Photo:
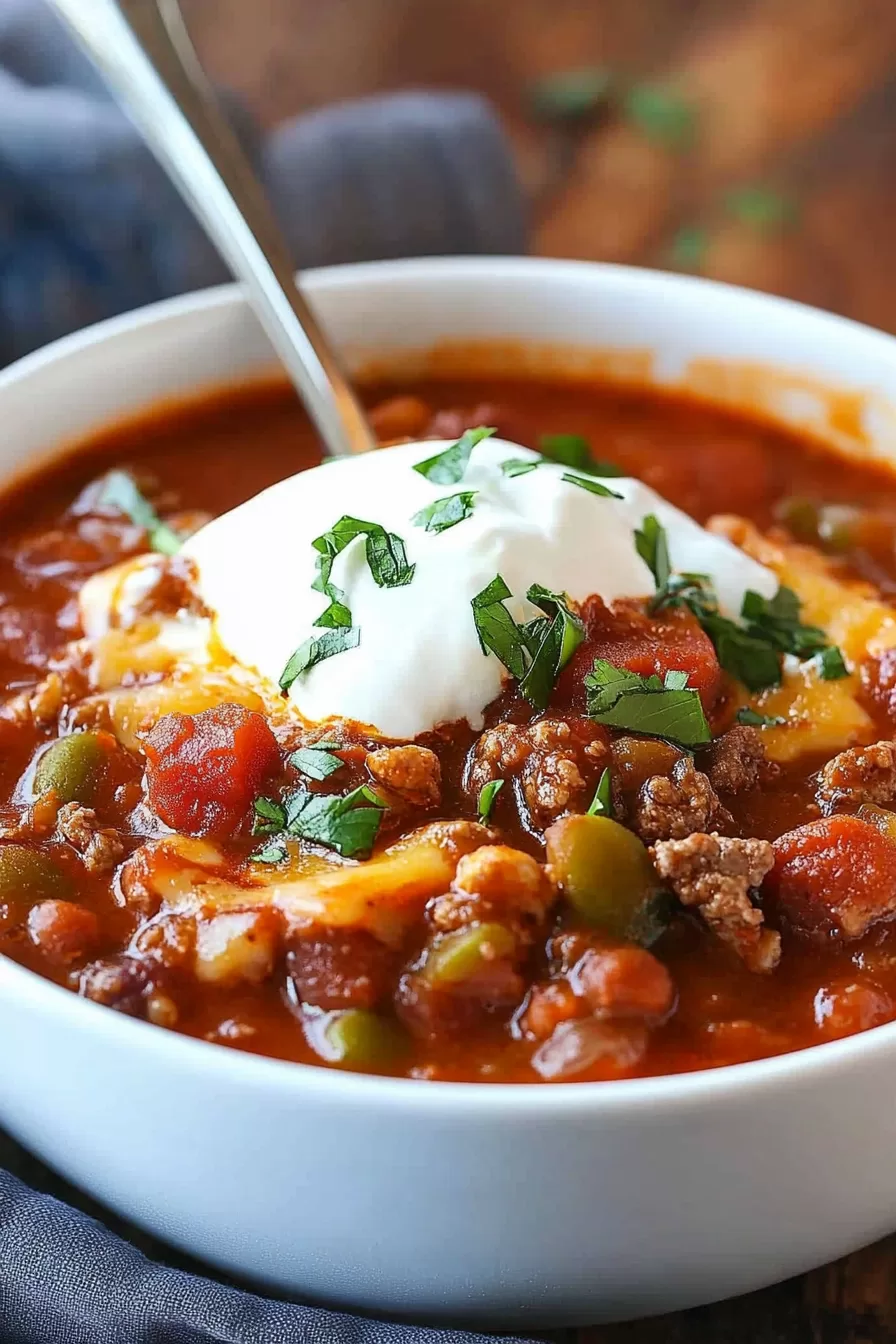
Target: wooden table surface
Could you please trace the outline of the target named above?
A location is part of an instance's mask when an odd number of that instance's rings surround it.
[[[800,299],[894,331],[896,321],[896,0],[183,0],[186,13],[208,71],[242,94],[264,124],[333,99],[410,85],[457,86],[479,89],[496,101],[513,140],[521,172],[536,201],[535,250],[544,254],[678,267]],[[896,1236],[824,1270],[737,1301],[642,1323],[567,1333],[585,1344],[774,1344],[879,1344],[896,1339]],[[579,120],[554,92],[548,123],[532,116],[532,85],[547,76],[580,68],[610,74],[610,98]]]

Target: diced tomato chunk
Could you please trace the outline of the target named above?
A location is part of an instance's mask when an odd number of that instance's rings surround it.
[[[766,881],[766,887],[776,898],[778,910],[795,928],[806,932],[854,938],[862,935],[872,923],[896,914],[896,844],[874,826],[855,816],[839,815],[803,825],[773,841],[776,855],[775,866]]]
[[[554,703],[584,711],[586,702],[585,677],[597,657],[643,676],[658,675],[674,670],[687,672],[689,686],[697,690],[706,709],[711,709],[721,689],[721,669],[712,643],[690,611],[675,608],[652,615],[636,604],[621,601],[608,608],[599,597],[586,599],[582,612],[586,628],[586,638],[558,679]]]
[[[179,832],[194,834],[226,834],[232,832],[245,816],[263,780],[279,765],[279,748],[265,717],[236,704],[223,704],[194,715],[175,713],[162,717],[143,741],[147,760],[147,780],[150,803],[162,821]]]

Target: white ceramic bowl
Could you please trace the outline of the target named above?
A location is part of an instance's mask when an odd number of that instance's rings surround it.
[[[183,1249],[288,1293],[379,1312],[533,1325],[620,1318],[684,1307],[752,1289],[839,1256],[894,1229],[896,1219],[896,1024],[787,1057],[683,1076],[597,1084],[488,1086],[389,1080],[264,1060],[170,1034],[82,1001],[0,957],[0,1119],[25,1145],[110,1207]],[[619,370],[644,370],[643,350],[654,351],[653,377],[700,379],[699,356],[740,362],[726,374],[713,370],[706,384],[719,396],[762,400],[771,412],[809,423],[858,452],[849,421],[815,384],[860,389],[875,451],[896,457],[896,418],[886,402],[886,387],[896,388],[896,341],[842,320],[768,297],[665,274],[561,262],[487,259],[396,263],[344,268],[308,275],[304,285],[335,338],[355,352],[419,351],[440,338],[506,337],[620,350]],[[270,362],[270,352],[236,289],[227,288],[157,306],[67,339],[0,374],[0,474],[4,480],[65,439],[157,399],[246,374]],[[777,367],[777,376],[744,369],[753,360]]]

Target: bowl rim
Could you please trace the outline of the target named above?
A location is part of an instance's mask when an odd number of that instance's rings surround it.
[[[157,1027],[90,1002],[0,953],[0,998],[8,994],[20,1005],[101,1035],[112,1045],[133,1046],[167,1058],[172,1065],[219,1081],[298,1097],[310,1093],[388,1110],[448,1111],[453,1115],[539,1116],[574,1110],[598,1113],[625,1112],[645,1103],[668,1110],[700,1107],[709,1098],[735,1102],[744,1093],[777,1089],[784,1079],[796,1086],[811,1086],[820,1073],[864,1065],[896,1048],[896,1019],[851,1036],[756,1060],[677,1073],[589,1082],[462,1082],[387,1076],[268,1057]],[[695,276],[611,263],[536,257],[492,256],[416,258],[354,263],[305,271],[300,279],[310,292],[348,289],[369,280],[382,282],[440,280],[460,273],[506,279],[596,277],[642,292],[655,293],[669,287],[699,296],[712,294],[740,305],[745,316],[782,310],[841,337],[890,346],[896,364],[896,337],[858,322],[797,301]],[[239,284],[231,282],[169,298],[93,324],[26,355],[0,371],[0,397],[8,386],[61,360],[134,331],[176,321],[201,311],[249,306]]]

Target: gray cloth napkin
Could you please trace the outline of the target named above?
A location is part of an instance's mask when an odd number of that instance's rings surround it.
[[[94,70],[41,0],[0,0],[0,365],[71,330],[158,299],[225,280],[225,268],[125,116],[111,100]],[[288,122],[264,138],[234,99],[225,99],[235,126],[275,204],[298,267],[398,256],[522,252],[526,241],[525,207],[505,137],[488,103],[474,94],[410,92],[328,107]]]
[[[39,0],[0,0],[0,365],[69,331],[142,304],[227,278],[223,265],[95,73]],[[525,244],[525,211],[508,148],[488,103],[471,94],[410,93],[327,108],[285,124],[264,139],[234,100],[228,101],[231,117],[274,201],[298,267],[404,255],[521,252]],[[0,1344],[293,1344],[448,1344],[478,1338],[457,1332],[392,1325],[264,1298],[149,1258],[126,1235],[167,1261],[171,1255],[110,1217],[124,1235],[62,1200],[85,1201],[9,1140],[2,1140],[0,1180]]]

